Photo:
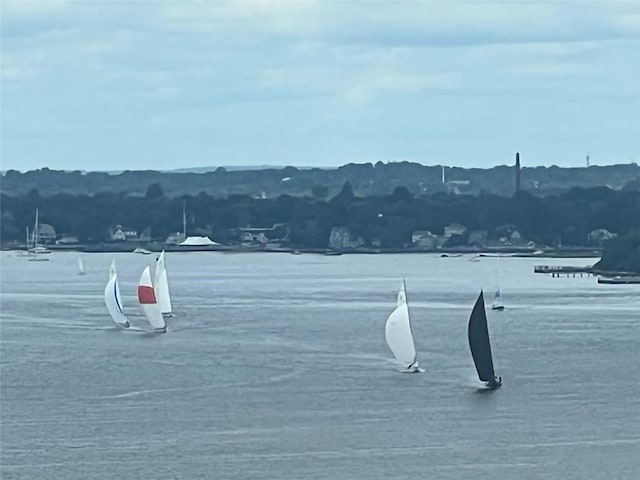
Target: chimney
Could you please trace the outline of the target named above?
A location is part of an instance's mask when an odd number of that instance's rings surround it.
[[[520,161],[519,154],[517,151],[516,155],[515,174],[515,188],[516,192],[520,191],[521,184],[520,175]]]

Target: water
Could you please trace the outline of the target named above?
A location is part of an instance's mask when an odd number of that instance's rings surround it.
[[[3,480],[51,478],[73,480],[127,478],[180,479],[412,479],[421,478],[606,479],[635,478],[640,468],[640,289],[634,285],[598,285],[594,277],[556,278],[533,274],[534,259],[501,259],[500,278],[507,310],[487,313],[497,374],[503,377],[503,387],[495,392],[480,393],[466,338],[468,316],[481,286],[489,302],[497,282],[497,261],[493,258],[440,258],[434,255],[352,255],[334,256],[270,254],[168,253],[167,264],[175,314],[165,335],[115,329],[101,299],[111,259],[116,258],[125,310],[140,330],[148,328],[135,301],[135,286],[143,267],[156,257],[131,254],[83,254],[87,275],[79,277],[76,253],[53,253],[50,262],[29,262],[12,252],[1,253],[1,471]],[[393,308],[402,276],[406,277],[415,341],[424,374],[399,374],[384,341],[384,321]],[[579,266],[593,262],[592,258],[559,261]]]

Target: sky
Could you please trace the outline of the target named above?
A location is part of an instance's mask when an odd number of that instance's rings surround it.
[[[512,163],[518,150],[522,165],[584,166],[588,154],[592,165],[640,162],[640,1],[329,1],[259,1],[51,0],[38,2],[1,0],[0,169],[28,170],[45,167],[70,170],[172,169],[224,165],[283,165],[328,167],[350,163],[410,161],[426,164],[484,168]]]

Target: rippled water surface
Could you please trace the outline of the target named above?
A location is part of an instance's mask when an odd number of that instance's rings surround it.
[[[156,257],[133,254],[84,254],[87,275],[77,275],[77,253],[53,253],[49,262],[29,262],[12,252],[1,252],[1,425],[1,475],[3,479],[363,479],[472,478],[529,479],[633,479],[640,469],[640,285],[598,285],[594,277],[556,278],[533,274],[533,263],[590,264],[594,259],[563,260],[442,258],[436,255],[318,255],[196,253],[167,253],[167,266],[175,313],[166,334],[151,334],[136,302],[135,286],[143,267]],[[487,313],[497,374],[503,376],[503,388],[494,392],[479,391],[466,335],[468,316],[481,287],[490,299],[499,279],[507,310]],[[416,345],[424,374],[400,374],[384,341],[384,325],[403,275],[406,279]],[[136,329],[126,332],[113,326],[104,306],[103,292],[111,259],[116,258],[125,309]]]

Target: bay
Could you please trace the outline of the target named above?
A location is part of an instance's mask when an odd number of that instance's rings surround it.
[[[277,254],[169,253],[166,258],[175,316],[168,319],[168,333],[152,334],[136,304],[135,287],[144,265],[153,265],[156,255],[118,254],[83,254],[87,275],[77,275],[77,253],[52,253],[50,262],[29,262],[12,252],[1,252],[0,297],[0,466],[3,479],[61,478],[70,479],[152,478],[157,479],[268,479],[327,478],[369,479],[462,478],[634,478],[640,468],[640,290],[637,285],[597,285],[595,277],[557,278],[532,273],[534,263],[591,264],[595,259],[550,260],[502,257],[499,267],[506,311],[487,313],[497,375],[503,377],[503,387],[495,392],[480,391],[467,342],[467,319],[481,287],[489,304],[498,282],[497,259],[419,254],[326,256]],[[384,325],[403,277],[407,284],[416,347],[423,374],[400,374],[384,341]],[[122,331],[112,325],[102,298],[111,259],[116,259],[125,311],[138,331]]]

